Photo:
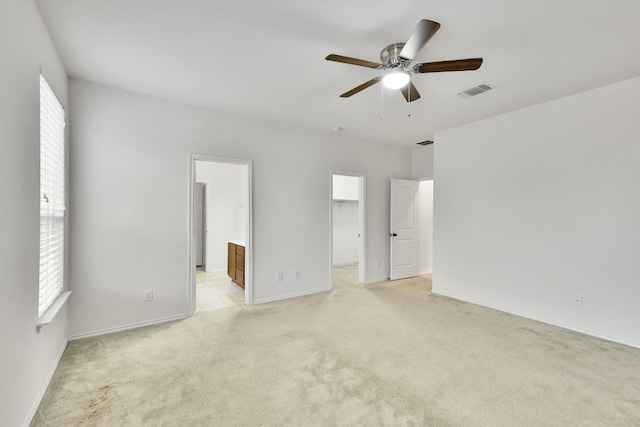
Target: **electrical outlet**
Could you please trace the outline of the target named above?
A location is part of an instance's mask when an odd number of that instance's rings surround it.
[[[577,306],[582,306],[582,295],[579,294],[575,294],[573,298],[573,304]]]
[[[293,277],[297,279],[298,278],[300,278],[300,271],[299,269],[295,269],[293,273]]]
[[[153,299],[153,289],[146,289],[144,292],[144,300],[145,302],[152,301]]]
[[[472,275],[468,275],[468,283],[472,283]]]
[[[282,281],[283,279],[283,272],[278,272],[277,275],[277,281]]]

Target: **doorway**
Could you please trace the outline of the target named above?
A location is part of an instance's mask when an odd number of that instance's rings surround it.
[[[190,269],[189,292],[190,312],[192,316],[195,311],[209,311],[252,303],[252,255],[251,162],[246,160],[200,155],[190,155],[190,206],[189,261]],[[229,257],[231,247],[235,248],[232,261]],[[233,273],[228,269],[233,260]],[[236,259],[236,253],[243,255]],[[241,275],[235,273],[240,270]]]
[[[433,179],[419,180],[418,187],[418,274],[430,278],[432,277],[433,267],[433,219],[434,185]]]
[[[361,284],[366,284],[365,247],[366,238],[365,233],[365,196],[364,175],[355,173],[332,171],[331,178],[331,285],[340,281],[357,282]]]

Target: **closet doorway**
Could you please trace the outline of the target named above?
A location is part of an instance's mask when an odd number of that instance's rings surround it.
[[[338,171],[331,171],[331,270],[332,286],[339,281],[354,282],[365,284],[366,280],[365,249],[366,245],[365,224],[365,178],[362,174]]]
[[[252,303],[252,275],[251,226],[252,222],[251,195],[251,161],[201,155],[190,155],[190,214],[191,224],[189,236],[190,242],[190,279],[189,288],[190,312],[222,309]]]

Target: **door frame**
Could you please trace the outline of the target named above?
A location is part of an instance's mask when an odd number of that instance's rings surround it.
[[[366,176],[362,173],[353,172],[331,169],[329,177],[330,186],[329,197],[329,211],[330,215],[329,232],[330,237],[329,242],[329,253],[330,289],[333,289],[333,176],[337,175],[357,177],[360,181],[359,190],[359,228],[360,236],[358,252],[359,252],[358,261],[358,280],[360,284],[366,284],[366,222]]]
[[[246,228],[245,251],[245,305],[252,305],[254,300],[253,283],[253,216],[252,173],[252,162],[251,160],[200,154],[189,154],[188,159],[188,228],[187,232],[188,252],[188,276],[187,285],[188,316],[193,316],[195,309],[196,294],[195,263],[195,239],[193,239],[194,216],[195,212],[194,205],[195,199],[194,195],[196,178],[195,174],[196,170],[196,161],[241,165],[246,166],[246,183],[247,205]],[[215,183],[207,183],[211,185],[215,185]]]

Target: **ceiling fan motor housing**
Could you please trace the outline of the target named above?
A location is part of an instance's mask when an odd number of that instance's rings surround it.
[[[410,61],[400,57],[400,53],[405,45],[405,43],[395,43],[386,47],[381,51],[380,56],[382,64],[384,69],[404,68],[409,65]]]

